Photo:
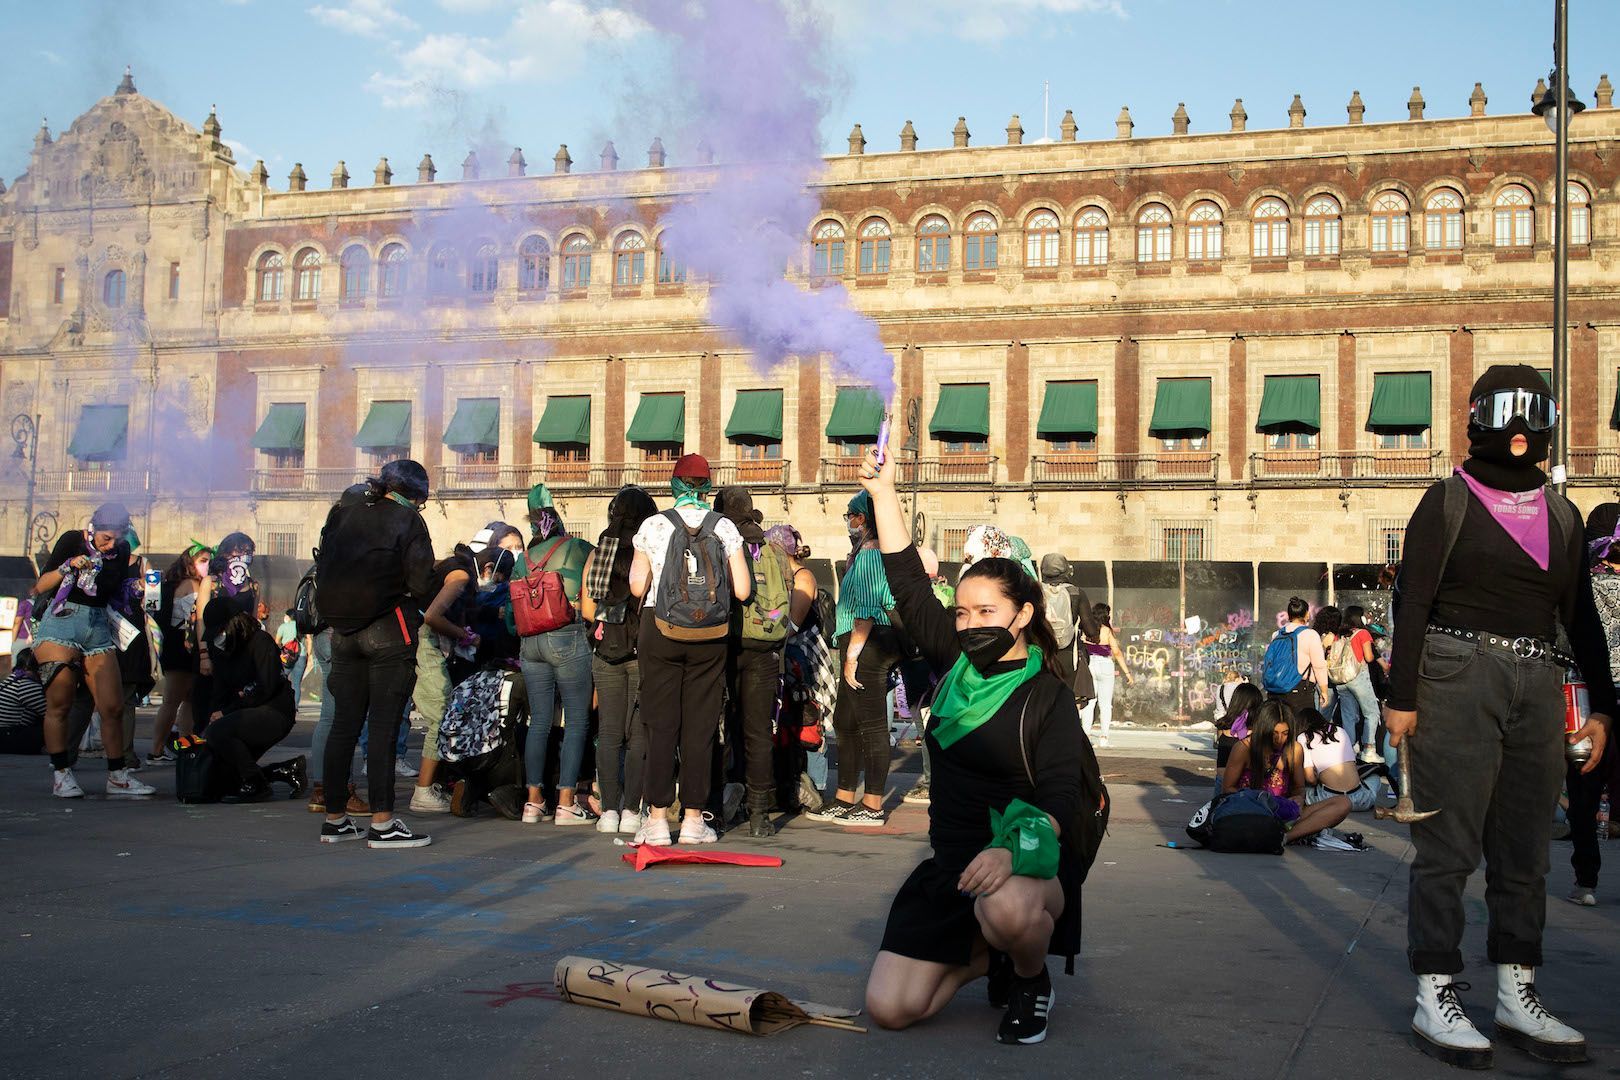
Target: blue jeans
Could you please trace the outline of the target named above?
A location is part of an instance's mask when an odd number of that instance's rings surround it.
[[[296,660],[289,673],[289,680],[292,688],[295,713],[301,697],[301,686],[308,664],[308,652],[301,649]]]
[[[1348,684],[1331,687],[1337,707],[1337,720],[1344,732],[1350,746],[1357,747],[1361,745],[1357,737],[1362,718],[1359,700]]]
[[[589,736],[592,687],[591,652],[584,622],[577,623],[521,640],[520,661],[529,701],[530,717],[524,752],[526,782],[531,786],[542,786],[555,713],[557,693],[561,693],[565,724],[558,783],[559,789],[575,789]]]

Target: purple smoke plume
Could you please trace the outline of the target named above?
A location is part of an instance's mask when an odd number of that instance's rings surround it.
[[[836,282],[809,289],[784,278],[785,271],[802,260],[806,233],[821,208],[809,185],[824,169],[818,136],[832,79],[821,64],[826,50],[816,21],[790,0],[636,0],[629,6],[654,29],[672,37],[672,72],[663,87],[686,127],[682,141],[688,147],[707,139],[719,164],[713,185],[672,207],[666,218],[667,246],[710,283],[709,318],[750,351],[760,368],[772,367],[786,359],[827,354],[835,370],[870,383],[885,400],[893,395],[893,360],[882,344],[874,321],[852,309],[848,292]]]

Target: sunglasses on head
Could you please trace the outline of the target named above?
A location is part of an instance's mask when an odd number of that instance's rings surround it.
[[[1472,423],[1486,430],[1502,430],[1509,426],[1515,418],[1522,418],[1529,429],[1538,432],[1551,430],[1556,423],[1559,413],[1557,403],[1548,395],[1526,389],[1505,389],[1482,395],[1470,404],[1470,418]]]

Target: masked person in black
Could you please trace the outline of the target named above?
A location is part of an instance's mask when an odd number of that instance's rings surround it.
[[[294,726],[295,712],[292,692],[275,639],[261,627],[253,615],[237,610],[224,596],[217,596],[203,612],[203,637],[213,665],[211,718],[204,738],[216,758],[234,775],[224,802],[249,803],[273,799],[272,780],[289,784],[292,798],[304,794],[307,760],[302,756],[262,769],[257,759],[284,739]]]
[[[322,532],[317,565],[317,607],[333,631],[330,679],[336,711],[325,749],[323,777],[326,792],[343,792],[347,785],[352,757],[362,724],[368,729],[367,773],[371,827],[364,833],[333,800],[322,827],[321,842],[334,843],[365,838],[371,848],[426,847],[431,837],[415,834],[394,815],[395,738],[415,683],[421,614],[434,600],[434,561],[430,537],[419,512],[430,492],[426,470],[416,461],[398,460],[385,465],[361,501],[341,501],[330,512]]]
[[[1585,1037],[1549,1014],[1536,995],[1535,970],[1541,963],[1551,827],[1564,773],[1562,672],[1568,661],[1553,645],[1558,626],[1572,627],[1581,575],[1582,534],[1578,515],[1537,466],[1546,458],[1557,411],[1546,381],[1530,366],[1495,365],[1482,374],[1470,392],[1470,455],[1456,475],[1429,488],[1409,522],[1396,597],[1390,695],[1383,712],[1392,745],[1401,746],[1404,773],[1419,810],[1438,809],[1436,816],[1411,825],[1416,855],[1410,874],[1408,957],[1419,984],[1413,1028],[1417,1047],[1451,1064],[1481,1068],[1491,1063],[1491,1043],[1468,1020],[1452,977],[1463,970],[1464,886],[1484,855],[1487,869],[1488,957],[1497,967],[1495,1029],[1504,1039],[1547,1061],[1584,1061]],[[1606,743],[1606,717],[1595,717],[1586,734]]]

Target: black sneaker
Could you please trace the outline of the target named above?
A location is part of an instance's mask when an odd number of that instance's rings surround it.
[[[998,1043],[1028,1045],[1042,1042],[1046,1037],[1049,1013],[1053,1003],[1054,995],[1049,974],[1044,968],[1035,978],[1025,978],[1012,975],[1009,1004],[998,1030],[997,1039]]]
[[[1005,1010],[1009,1003],[1014,970],[1010,955],[992,948],[989,951],[989,963],[987,975],[987,995],[989,1004],[994,1008]]]
[[[487,798],[490,803],[501,816],[510,821],[521,821],[526,790],[515,785],[507,785],[490,790]]]
[[[396,818],[380,828],[374,824],[369,828],[367,836],[367,846],[372,849],[415,848],[428,846],[431,842],[430,835],[415,835],[400,819]]]
[[[359,825],[350,818],[345,817],[341,822],[324,821],[322,825],[320,839],[322,843],[332,844],[361,839],[365,835]]]
[[[873,809],[862,804],[853,807],[839,819],[837,823],[847,827],[870,828],[882,827],[886,822],[886,816],[881,809]]]
[[[856,807],[851,804],[835,800],[822,804],[822,807],[805,815],[809,819],[828,823],[841,824],[844,820]]]

